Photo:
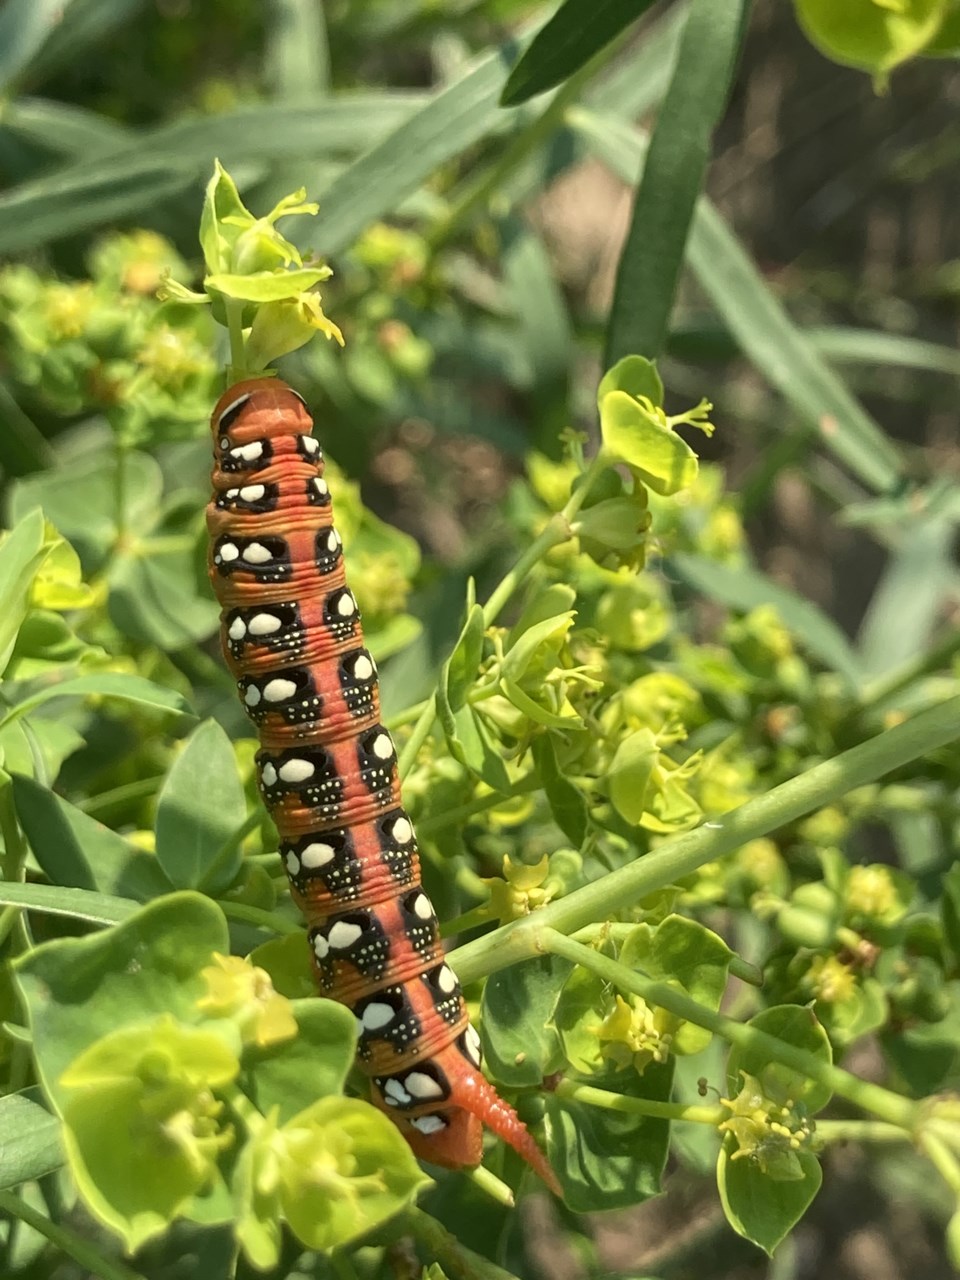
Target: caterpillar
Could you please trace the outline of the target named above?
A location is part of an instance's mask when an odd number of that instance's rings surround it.
[[[221,640],[224,656],[261,743],[256,759],[260,792],[280,834],[280,848],[294,899],[306,918],[312,965],[320,992],[349,1006],[358,1022],[357,1064],[371,1080],[371,1101],[398,1125],[417,1157],[447,1168],[473,1167],[481,1160],[483,1124],[514,1148],[558,1196],[556,1177],[525,1125],[481,1073],[480,1037],[471,1025],[458,981],[443,957],[436,914],[421,885],[417,844],[410,819],[402,808],[395,747],[379,716],[378,670],[364,642],[358,605],[345,580],[341,539],[335,527],[321,448],[303,397],[273,376],[240,381],[221,396],[211,418],[214,445],[213,494],[206,512],[209,541],[208,571],[221,608]]]

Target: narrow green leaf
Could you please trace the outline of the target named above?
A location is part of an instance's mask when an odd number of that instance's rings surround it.
[[[78,677],[49,685],[14,706],[1,724],[7,724],[33,711],[38,707],[56,698],[65,697],[110,697],[133,702],[160,710],[180,714],[189,714],[189,708],[181,694],[153,683],[143,677],[112,672],[103,672]]]
[[[562,774],[557,761],[553,740],[548,734],[533,739],[534,757],[547,800],[556,823],[575,849],[580,849],[585,839],[588,825],[588,809],[583,795],[569,779]]]
[[[233,747],[223,729],[214,721],[208,719],[194,730],[170,771],[158,799],[156,823],[156,850],[159,863],[177,888],[204,888],[215,894],[230,884],[239,869],[243,854],[232,838],[245,813],[246,801]]]
[[[60,1141],[60,1125],[56,1117],[34,1099],[39,1090],[32,1089],[26,1092],[13,1094],[0,1099],[0,1132],[3,1136],[0,1142],[0,1188],[9,1188],[44,1176],[60,1167],[64,1159]]]
[[[428,103],[340,174],[321,195],[321,213],[302,237],[302,245],[327,255],[334,254],[353,242],[366,226],[395,208],[416,190],[442,164],[465,151],[501,122],[497,102],[508,69],[516,57],[516,43],[507,44],[484,57],[458,81],[431,97]]]
[[[15,527],[0,543],[0,675],[5,670],[13,650],[19,630],[29,608],[29,592],[37,572],[48,554],[49,548],[44,547],[44,523],[41,511],[34,509],[27,512]]]
[[[680,554],[670,559],[671,563],[683,581],[705,595],[735,609],[747,611],[764,604],[774,605],[786,625],[809,652],[831,669],[844,676],[852,687],[858,685],[862,677],[860,662],[840,628],[815,605],[774,582],[758,571],[744,566],[733,569],[701,557]]]
[[[511,73],[500,97],[500,106],[516,106],[566,80],[652,6],[655,0],[566,0],[538,33]]]
[[[288,101],[305,100],[323,93],[329,88],[330,72],[330,56],[323,5],[318,0],[270,0],[269,38],[266,57],[268,77],[274,86],[277,98]]]
[[[424,101],[422,95],[393,94],[372,96],[343,94],[306,109],[278,105],[242,109],[230,114],[183,122],[136,134],[117,151],[22,184],[0,195],[0,252],[9,253],[151,209],[157,201],[202,181],[209,168],[211,155],[217,155],[232,168],[254,160],[276,162],[280,159],[348,155],[368,146]]]
[[[952,557],[955,528],[953,521],[929,520],[908,524],[872,596],[860,629],[857,647],[863,672],[868,679],[876,678],[924,653],[941,616],[944,603],[953,593],[953,574]]]
[[[803,422],[817,428],[824,446],[832,450],[869,488],[886,493],[896,490],[903,482],[904,464],[897,450],[816,350],[804,331],[795,326],[780,302],[713,205],[701,197],[687,246],[687,261],[746,356],[788,402]],[[634,181],[646,149],[646,140],[633,129],[614,119],[605,119],[580,109],[570,112],[570,121],[588,140],[595,153],[626,181]]]
[[[131,900],[94,892],[89,890],[40,884],[0,881],[0,903],[48,914],[66,917],[106,926],[120,923],[135,914],[141,904]]]
[[[960,352],[950,347],[901,334],[842,326],[819,326],[806,330],[807,336],[818,352],[837,364],[874,364],[884,367],[896,366],[960,377]]]
[[[449,658],[442,668],[438,691],[438,700],[450,717],[466,705],[468,691],[474,686],[482,654],[485,626],[482,608],[474,602],[469,608],[464,626]]]
[[[38,863],[47,876],[58,886],[69,886],[145,901],[170,891],[171,886],[154,856],[129,844],[122,836],[106,827],[31,778],[14,774],[12,782],[18,817]]]
[[[61,20],[71,0],[7,0],[0,10],[0,93],[5,92],[12,81],[23,72]]]
[[[659,113],[636,196],[631,224],[621,255],[608,325],[605,361],[607,367],[631,353],[655,357],[663,347],[696,202],[701,190],[709,157],[712,134],[723,113],[749,9],[749,0],[693,0],[681,42],[673,78]]]
[[[129,130],[107,117],[74,105],[43,98],[20,97],[6,104],[0,122],[0,139],[6,134],[43,149],[67,157],[88,160],[117,151],[129,143]]]
[[[14,477],[51,467],[53,461],[53,453],[48,442],[34,423],[21,408],[7,384],[0,379],[0,412],[4,426],[0,441],[0,465],[9,476]]]

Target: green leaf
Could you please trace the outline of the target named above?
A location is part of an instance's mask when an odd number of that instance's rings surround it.
[[[619,742],[605,778],[607,792],[616,810],[627,823],[634,825],[640,822],[648,807],[648,788],[661,754],[654,733],[646,727],[628,735]]]
[[[60,1138],[60,1125],[57,1119],[35,1099],[36,1090],[0,1097],[0,1132],[4,1135],[0,1146],[0,1189],[6,1189],[44,1176],[60,1167],[64,1159]]]
[[[734,1230],[770,1254],[805,1213],[820,1188],[822,1176],[819,1160],[809,1152],[803,1151],[796,1154],[802,1176],[795,1180],[774,1179],[749,1158],[732,1159],[733,1139],[728,1135],[720,1154],[717,1166],[718,1189],[727,1219]]]
[[[14,528],[4,538],[0,546],[0,675],[5,670],[14,648],[19,630],[29,608],[30,592],[34,580],[51,547],[44,545],[44,523],[41,511],[28,509]]]
[[[557,1001],[570,972],[569,963],[548,956],[520,964],[492,975],[484,987],[480,1030],[483,1042],[485,1063],[494,1080],[511,1087],[521,1088],[539,1085],[545,1076],[559,1064],[559,1044],[556,1031],[550,1024]]]
[[[816,658],[845,678],[851,687],[857,687],[862,677],[860,663],[841,629],[815,605],[774,582],[758,571],[745,566],[731,568],[698,556],[679,554],[671,558],[671,565],[687,585],[732,608],[746,612],[761,605],[773,605],[795,638]]]
[[[277,271],[262,271],[249,275],[218,273],[205,276],[204,285],[233,298],[262,302],[277,301],[295,297],[330,277],[332,270],[325,266],[317,268],[306,268]]]
[[[753,365],[780,392],[802,421],[818,432],[825,447],[837,454],[872,490],[887,493],[899,488],[906,470],[897,449],[824,360],[804,332],[793,324],[785,309],[713,205],[705,198],[699,200],[686,249],[689,264],[727,327]],[[634,182],[645,152],[645,143],[633,129],[580,108],[570,123],[585,137],[594,152],[627,182]]]
[[[87,890],[32,883],[6,882],[0,881],[0,903],[102,925],[118,924],[133,917],[140,905],[133,901]]]
[[[953,561],[954,523],[947,520],[918,521],[915,516],[899,541],[871,598],[858,638],[859,660],[866,679],[876,678],[925,653],[932,635],[942,615],[943,607],[954,590]]]
[[[578,1213],[629,1207],[659,1193],[669,1145],[670,1124],[666,1120],[589,1105],[549,1093],[545,1095],[545,1124],[547,1156],[562,1185],[566,1207]],[[651,1063],[640,1077],[634,1070],[603,1081],[604,1087],[623,1096],[667,1102],[670,1096],[673,1070],[670,1064]]]
[[[712,134],[723,113],[749,10],[748,0],[693,0],[681,41],[673,76],[658,115],[636,196],[630,227],[621,254],[608,324],[605,359],[607,367],[632,352],[654,357],[664,345],[693,215],[709,160]]]
[[[75,105],[42,98],[19,97],[15,102],[7,102],[0,123],[0,137],[6,134],[53,154],[89,160],[119,149],[128,141],[129,131],[113,120]]]
[[[651,401],[654,406],[662,408],[664,400],[664,388],[655,363],[640,355],[628,355],[616,362],[603,376],[597,389],[597,403],[600,410],[606,396],[613,391],[622,391],[635,399],[643,397]]]
[[[226,888],[236,876],[242,861],[242,852],[233,837],[245,815],[246,799],[232,743],[216,721],[207,720],[194,730],[167,776],[158,800],[156,822],[156,854],[160,865],[176,888],[201,888],[215,894]]]
[[[490,736],[475,708],[468,704],[452,715],[452,720],[441,717],[451,752],[455,758],[473,772],[497,792],[506,795],[512,791],[512,784],[502,756]]]
[[[566,80],[651,7],[655,0],[566,0],[537,34],[522,57],[513,69],[501,94],[500,106],[516,106]]]
[[[15,705],[2,723],[7,724],[33,711],[38,707],[54,699],[62,697],[104,697],[115,698],[178,714],[189,714],[189,709],[182,695],[158,685],[140,676],[109,672],[104,672],[78,677],[49,685]]]
[[[317,1099],[342,1094],[347,1077],[354,1061],[357,1038],[357,1021],[348,1007],[329,1000],[313,997],[294,1001],[294,1010],[299,1032],[295,1040],[278,1044],[269,1049],[248,1049],[245,1055],[245,1087],[251,1100],[264,1115],[276,1106],[282,1124],[314,1103]],[[294,939],[306,954],[307,948],[306,938],[299,936]]]
[[[636,400],[624,391],[615,390],[605,395],[600,406],[601,431],[605,448],[637,472],[641,480],[658,494],[671,495],[692,484],[697,475],[698,463],[696,454],[676,432],[660,422]]]
[[[727,1064],[727,1086],[734,1097],[742,1087],[741,1072],[757,1078],[763,1084],[772,1081],[785,1088],[795,1102],[802,1104],[811,1116],[825,1107],[831,1096],[831,1091],[828,1087],[801,1075],[773,1060],[763,1044],[748,1048],[732,1047]],[[748,1021],[747,1027],[758,1030],[814,1055],[822,1062],[828,1064],[832,1061],[832,1050],[828,1036],[810,1008],[794,1005],[776,1005],[763,1010]]]
[[[947,8],[944,0],[844,0],[842,4],[830,0],[795,0],[797,17],[808,38],[825,54],[836,61],[880,74],[888,72],[901,63],[921,52],[937,34]]]
[[[733,952],[719,936],[699,923],[677,915],[669,915],[655,928],[641,923],[625,939],[618,959],[621,964],[677,986],[699,1004],[714,1011],[718,1010],[726,988],[729,967]],[[685,1022],[676,1033],[673,1046],[677,1053],[690,1054],[699,1052],[709,1044],[712,1037],[709,1030]]]
[[[585,839],[589,820],[586,800],[580,791],[561,772],[557,762],[553,740],[548,734],[534,739],[533,745],[534,757],[547,800],[554,820],[575,849],[580,849]]]
[[[484,634],[486,629],[482,607],[470,601],[466,621],[449,658],[442,668],[437,695],[440,705],[449,717],[466,705],[468,693],[475,684],[482,655]]]
[[[170,891],[171,886],[155,857],[132,845],[119,835],[30,778],[14,775],[12,782],[18,817],[40,867],[56,885],[90,889],[122,899],[145,901]]]
[[[509,65],[515,60],[516,43],[512,41],[482,58],[459,80],[431,97],[425,105],[352,164],[321,193],[321,213],[302,237],[302,244],[329,257],[346,247],[370,224],[395,209],[441,165],[464,152],[501,123],[497,103]]]
[[[65,9],[71,0],[9,0],[8,0],[0,11],[0,93],[5,94],[12,81],[27,68],[35,55],[42,47],[49,35],[63,19]]]
[[[202,1022],[196,1001],[206,993],[206,984],[199,974],[214,951],[229,954],[229,942],[225,918],[213,903],[195,893],[175,893],[145,907],[115,929],[81,938],[62,938],[37,947],[17,962],[14,976],[26,1006],[38,1073],[47,1094],[61,1110],[65,1098],[61,1078],[67,1066],[92,1044],[116,1029],[168,1011],[185,1024]]]
[[[364,150],[416,109],[424,100],[422,94],[340,94],[302,109],[277,104],[242,109],[222,115],[179,122],[156,130],[137,132],[113,153],[62,168],[49,175],[20,184],[0,195],[0,253],[26,248],[149,210],[158,200],[195,185],[208,172],[211,155],[218,155],[227,166],[239,166],[254,160],[276,162],[284,158],[322,157]]]

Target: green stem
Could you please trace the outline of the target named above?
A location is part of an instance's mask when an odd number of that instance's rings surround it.
[[[217,1092],[227,1104],[235,1117],[239,1120],[247,1134],[255,1139],[267,1122],[262,1114],[246,1094],[235,1083],[218,1089]]]
[[[860,1079],[809,1052],[699,1004],[666,982],[649,978],[553,930],[540,928],[539,933],[539,951],[555,954],[591,970],[621,989],[640,996],[651,1006],[662,1008],[684,1020],[713,1032],[741,1049],[765,1054],[772,1060],[787,1066],[892,1125],[912,1132],[919,1119],[919,1105],[882,1087]]]
[[[710,1125],[716,1127],[730,1115],[727,1109],[720,1106],[701,1106],[631,1097],[569,1080],[561,1080],[554,1090],[556,1096],[609,1110],[679,1121],[685,1121]]]
[[[417,1208],[411,1208],[404,1216],[403,1221],[407,1230],[446,1268],[453,1272],[462,1280],[517,1280],[513,1275],[464,1246],[438,1221]]]
[[[518,795],[537,790],[540,786],[540,779],[535,773],[520,778],[512,783],[509,798],[497,792],[489,793],[473,800],[417,822],[417,831],[420,836],[433,835],[454,826],[460,826],[467,820],[479,814],[503,804],[508,800]]]
[[[224,303],[227,321],[231,357],[228,375],[231,381],[240,381],[246,373],[246,361],[245,344],[243,336],[242,315],[244,303],[240,300],[225,298]]]
[[[714,822],[663,842],[654,851],[544,907],[533,916],[511,923],[457,949],[448,956],[462,982],[470,982],[538,953],[535,934],[546,926],[568,934],[615,915],[647,896],[748,843],[829,804],[834,803],[856,787],[862,786],[956,739],[960,731],[960,696],[956,696],[758,796]]]
[[[549,104],[529,126],[516,133],[497,160],[472,181],[447,214],[426,237],[431,251],[436,252],[472,214],[502,192],[507,177],[525,161],[561,123],[568,108],[579,96],[585,84],[597,71],[600,59],[592,59],[578,72],[569,78],[555,94]],[[608,49],[613,53],[614,45]]]
[[[921,1134],[920,1143],[921,1147],[941,1176],[955,1194],[960,1195],[960,1166],[955,1155],[936,1134],[926,1131]]]
[[[383,722],[386,728],[393,731],[417,720],[429,703],[429,699],[425,699],[391,716],[385,718]]]
[[[815,1134],[818,1142],[825,1144],[842,1141],[888,1143],[910,1141],[912,1136],[901,1127],[881,1121],[847,1119],[825,1120],[816,1120]]]
[[[466,1176],[482,1191],[500,1204],[507,1208],[515,1208],[515,1198],[511,1188],[482,1164],[467,1172]]]
[[[0,780],[0,833],[3,837],[4,847],[2,858],[2,880],[12,883],[22,881],[27,852],[26,844],[19,826],[13,798],[13,788],[9,778]]]
[[[281,935],[292,935],[302,931],[302,925],[276,913],[267,911],[247,904],[218,899],[219,906],[227,918],[250,924]]]
[[[583,943],[593,942],[598,939],[609,938],[622,941],[638,927],[636,923],[603,922],[591,925],[579,930],[573,935],[576,941]],[[750,985],[758,988],[763,986],[763,973],[759,968],[733,953],[727,969],[731,975]]]
[[[494,590],[484,606],[483,611],[485,625],[490,626],[517,589],[548,552],[573,536],[571,522],[584,502],[595,479],[607,461],[599,453],[592,461],[581,478],[580,483],[561,512],[553,515],[544,528]],[[398,758],[398,771],[401,781],[406,777],[415,762],[420,749],[431,733],[436,715],[437,701],[435,692],[423,705],[413,729]]]
[[[83,1270],[104,1280],[144,1280],[143,1276],[118,1261],[104,1257],[88,1240],[69,1229],[54,1223],[8,1190],[0,1190],[0,1211],[28,1225],[62,1252],[79,1264]]]

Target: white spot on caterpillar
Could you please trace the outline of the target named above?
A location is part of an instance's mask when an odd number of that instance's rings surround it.
[[[285,782],[294,784],[303,782],[315,774],[315,766],[309,761],[298,758],[292,758],[284,762],[279,769],[279,778]]]
[[[254,636],[262,636],[272,634],[281,629],[282,623],[280,618],[268,613],[258,613],[251,618],[249,625],[249,633]]]
[[[258,460],[263,454],[263,441],[255,441],[245,445],[239,446],[230,450],[230,455],[233,459],[251,462]]]
[[[230,444],[229,438],[225,436],[220,438],[219,444],[221,449],[225,449],[229,448]]]
[[[238,491],[241,499],[246,502],[256,502],[263,498],[266,492],[266,487],[262,483],[253,485],[245,486]]]
[[[221,423],[234,411],[251,399],[251,393],[245,393],[229,404],[222,412],[217,421],[218,430]],[[221,440],[221,446],[225,448],[229,441]]]
[[[356,603],[351,593],[347,590],[339,599],[337,605],[337,610],[340,615],[344,617],[352,616],[356,611]]]
[[[422,1134],[429,1136],[443,1130],[446,1126],[446,1122],[442,1117],[435,1115],[424,1115],[412,1119],[411,1124]]]
[[[261,701],[261,694],[259,689],[254,683],[247,686],[244,695],[244,702],[247,707],[256,707]]]
[[[390,1079],[386,1083],[384,1090],[384,1095],[388,1102],[392,1100],[396,1104],[410,1104],[411,1098],[398,1080],[394,1079]]]
[[[395,1018],[394,1009],[389,1004],[376,1002],[367,1005],[362,1014],[361,1023],[362,1028],[367,1031],[376,1031],[386,1026]]]
[[[329,488],[324,478],[320,477],[313,478],[313,486],[316,493],[321,497],[326,497],[329,492]]]
[[[263,696],[267,702],[281,702],[287,700],[295,694],[297,688],[296,683],[290,680],[281,678],[274,678],[263,687]]]
[[[232,500],[236,499],[240,491],[236,488],[231,488],[226,490],[225,496],[228,500]]]
[[[451,994],[456,990],[457,984],[457,979],[453,972],[447,965],[443,965],[440,970],[438,975],[437,982],[441,991],[446,994]]]
[[[479,1067],[481,1064],[481,1044],[480,1037],[476,1029],[472,1025],[468,1024],[464,1034],[465,1048],[468,1056],[474,1064]]]
[[[327,547],[330,552],[336,552],[342,545],[342,540],[337,529],[331,529],[327,539]]]
[[[252,542],[244,550],[243,555],[243,559],[249,563],[258,564],[263,564],[273,559],[273,555],[269,549],[259,542]]]
[[[413,1071],[404,1078],[404,1085],[411,1095],[418,1099],[424,1100],[432,1098],[443,1097],[443,1090],[437,1082],[430,1076],[423,1072]]]
[[[214,558],[219,561],[230,562],[237,560],[240,554],[239,549],[234,543],[226,542],[220,545],[218,555]]]
[[[325,959],[329,952],[330,948],[326,938],[319,932],[314,938],[313,943],[314,952],[318,959]]]
[[[285,862],[288,875],[295,876],[299,873],[300,867],[300,863],[296,853],[292,850],[287,853]]]
[[[432,904],[426,894],[420,893],[412,904],[413,913],[419,918],[423,920],[427,920],[433,918],[434,914]]]
[[[300,437],[305,452],[310,455],[315,455],[319,452],[320,446],[318,441],[313,436],[303,435]]]
[[[246,635],[247,631],[247,627],[242,617],[237,616],[232,620],[228,629],[228,635],[231,640],[238,641],[242,640]]]
[[[336,922],[329,931],[328,936],[330,947],[341,950],[351,947],[360,937],[363,931],[360,926],[341,920]]]
[[[300,855],[303,867],[309,869],[316,869],[323,866],[332,861],[335,855],[335,850],[331,845],[320,842],[312,842],[303,848]]]
[[[408,819],[404,816],[397,819],[392,826],[391,834],[398,843],[404,845],[409,843],[413,836],[413,832],[412,827]]]
[[[360,654],[354,662],[352,674],[355,679],[362,680],[367,680],[373,675],[374,671],[373,665],[371,661],[365,654]]]
[[[277,781],[277,773],[273,764],[268,762],[263,765],[261,772],[261,780],[264,786],[271,787],[275,785]]]
[[[394,754],[394,749],[393,744],[388,734],[384,732],[377,735],[371,746],[372,753],[380,760],[384,760],[391,759]]]

